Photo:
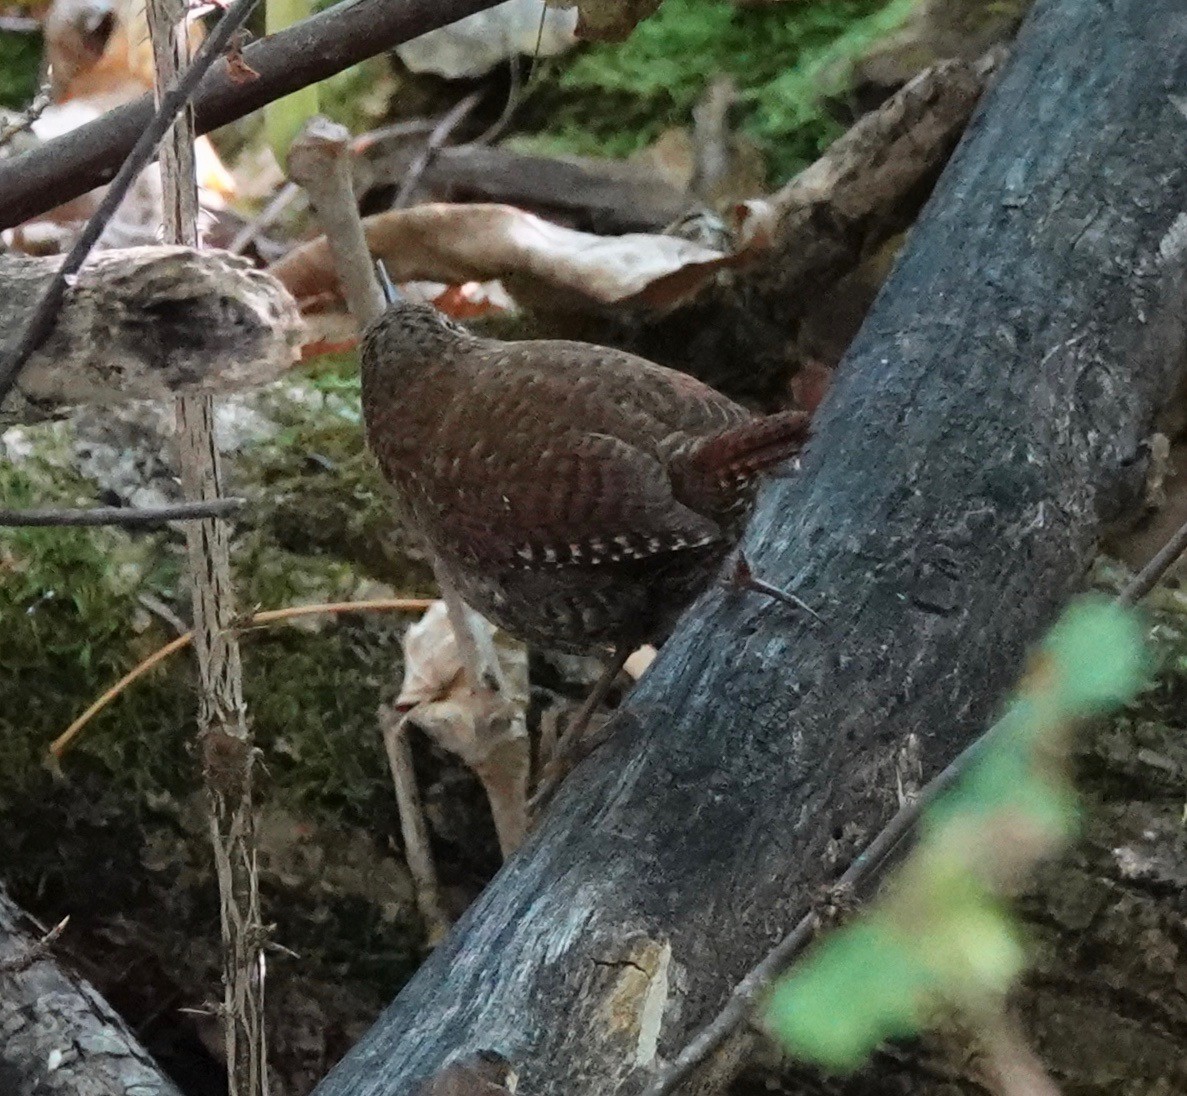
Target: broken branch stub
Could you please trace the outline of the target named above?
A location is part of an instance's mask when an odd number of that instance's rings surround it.
[[[175,245],[105,251],[90,258],[71,286],[53,332],[29,360],[0,416],[0,427],[51,416],[74,404],[132,399],[161,399],[177,393],[228,391],[265,383],[278,377],[297,357],[304,327],[293,299],[276,279],[253,268],[249,262],[224,252],[198,252]],[[0,256],[0,328],[17,330],[57,267],[59,259]]]

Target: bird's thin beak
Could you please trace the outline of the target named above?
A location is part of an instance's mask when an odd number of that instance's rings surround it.
[[[378,281],[386,303],[389,306],[404,299],[404,295],[397,289],[391,280],[383,260],[379,259],[375,262]]]

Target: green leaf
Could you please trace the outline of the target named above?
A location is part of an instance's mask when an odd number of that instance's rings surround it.
[[[1070,726],[1077,720],[1113,708],[1129,699],[1142,685],[1148,664],[1138,614],[1093,596],[1074,602],[1053,628],[1034,659],[1020,689],[958,785],[926,813],[919,844],[899,868],[878,904],[819,946],[774,990],[764,1016],[771,1031],[793,1052],[836,1071],[856,1068],[881,1041],[917,1032],[944,1008],[974,1012],[997,1008],[1024,966],[1024,951],[1001,894],[1074,831],[1078,806],[1065,770]]]

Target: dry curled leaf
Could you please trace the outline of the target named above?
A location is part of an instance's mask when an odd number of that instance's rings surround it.
[[[461,656],[444,602],[436,601],[420,620],[410,626],[404,638],[404,677],[401,691],[395,702],[397,708],[410,711],[412,720],[442,746],[473,767],[485,761],[495,742],[476,733],[485,715],[479,700],[464,680]],[[471,610],[466,610],[473,629],[494,652],[510,692],[505,698],[521,718],[526,710],[528,698],[528,680],[526,650],[500,633],[484,618]]]
[[[742,242],[732,250],[718,249],[672,235],[642,233],[605,237],[570,229],[510,206],[440,203],[379,214],[363,220],[370,252],[384,259],[392,279],[402,282],[420,279],[454,284],[501,279],[516,299],[537,306],[561,306],[577,310],[598,306],[636,304],[657,309],[670,308],[694,296],[718,270],[736,265],[769,243],[764,203],[747,203],[740,211],[733,238]],[[324,236],[297,247],[269,269],[301,302],[308,302],[338,290],[334,261]]]
[[[549,6],[565,8],[576,6],[578,10],[577,37],[589,41],[621,41],[627,38],[638,23],[652,14],[659,8],[662,0],[549,0]]]

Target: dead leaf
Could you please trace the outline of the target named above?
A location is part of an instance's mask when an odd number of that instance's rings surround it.
[[[444,747],[472,766],[485,758],[490,743],[476,741],[474,732],[483,714],[478,709],[478,701],[463,679],[461,657],[444,602],[438,600],[407,631],[404,638],[404,677],[401,691],[395,702],[397,709],[413,710],[412,719]],[[528,683],[526,648],[500,632],[480,614],[467,609],[473,629],[492,644],[510,690],[509,700],[520,712],[527,711]]]
[[[542,0],[508,0],[485,11],[479,12],[395,47],[399,59],[413,72],[428,72],[451,79],[480,77],[511,57],[526,56],[552,57],[565,53],[578,43],[574,31],[576,20],[571,12],[546,9]],[[542,9],[548,10],[542,21]]]
[[[373,255],[383,258],[394,281],[425,279],[452,284],[501,279],[517,300],[539,306],[560,306],[578,310],[599,306],[637,304],[656,309],[668,309],[696,295],[718,270],[740,264],[769,242],[765,203],[752,202],[738,208],[734,232],[741,245],[730,252],[712,248],[672,235],[642,233],[605,237],[566,228],[510,206],[478,204],[430,204],[374,215],[363,220],[367,241]],[[336,267],[324,236],[295,248],[269,269],[302,303],[337,289]]]
[[[483,1050],[451,1064],[413,1088],[411,1096],[514,1096],[517,1086],[518,1076],[504,1057],[493,1051]]]
[[[627,38],[638,23],[652,14],[659,8],[662,0],[549,0],[549,7],[567,8],[576,6],[578,10],[577,37],[589,41],[621,41]]]

